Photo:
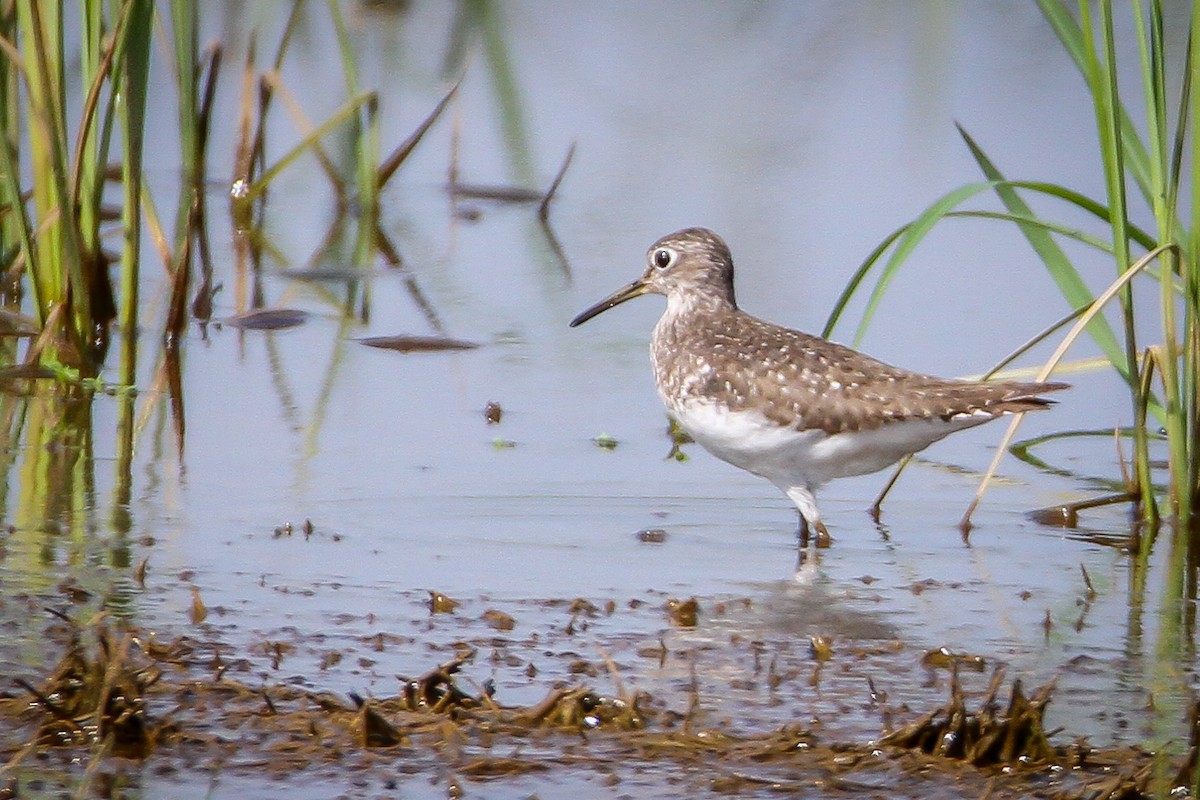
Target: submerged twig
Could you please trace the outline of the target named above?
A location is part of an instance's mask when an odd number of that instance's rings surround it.
[[[1039,524],[1073,529],[1078,527],[1078,512],[1092,508],[1137,501],[1139,496],[1136,491],[1126,491],[1084,500],[1047,507],[1029,512],[1029,517]]]
[[[549,222],[543,220],[540,224],[550,247],[561,267],[565,278],[569,285],[572,280],[572,272],[564,250]]]
[[[378,186],[381,191],[399,167],[408,157],[443,112],[460,87],[465,76],[460,76],[458,79],[425,119],[380,165],[378,173]]]
[[[572,162],[576,146],[576,142],[572,142],[567,152],[563,162],[560,168],[540,203],[538,213],[539,218],[544,224],[548,224],[550,203],[554,198],[567,170]]]
[[[382,228],[377,226],[375,231],[376,241],[379,252],[383,255],[389,266],[401,270],[406,289],[432,329],[439,335],[446,335],[446,331],[441,319],[437,312],[418,283],[415,275],[405,264],[400,254]]]

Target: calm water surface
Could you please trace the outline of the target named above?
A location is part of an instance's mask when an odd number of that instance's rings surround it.
[[[481,612],[498,607],[519,619],[512,641],[564,627],[569,615],[544,601],[581,597],[618,607],[573,643],[590,657],[607,647],[631,682],[685,703],[686,662],[659,666],[635,654],[662,634],[674,650],[711,652],[698,673],[716,719],[739,695],[722,696],[750,658],[731,641],[751,641],[808,671],[807,636],[830,635],[838,648],[904,646],[870,659],[876,683],[920,710],[945,698],[945,675],[922,684],[921,653],[936,646],[979,655],[1034,685],[1059,676],[1048,724],[1102,743],[1140,741],[1154,729],[1143,713],[1150,691],[1176,697],[1192,680],[1191,665],[1157,665],[1158,592],[1132,593],[1127,556],[1102,541],[1128,532],[1123,509],[1088,512],[1081,532],[1038,527],[1025,511],[1101,492],[1094,480],[1120,475],[1112,442],[1052,444],[1037,453],[1072,476],[1042,473],[1009,457],[965,545],[956,526],[1003,431],[997,424],[937,445],[903,475],[877,526],[865,512],[887,474],[837,482],[820,496],[836,545],[797,576],[794,509],[773,487],[689,447],[686,463],[667,458],[666,418],[655,396],[645,348],[661,299],[632,302],[575,331],[565,325],[577,311],[636,276],[652,240],[686,224],[718,230],[735,252],[742,307],[778,322],[818,332],[847,279],[873,246],[943,193],[979,176],[953,125],[961,122],[1011,177],[1052,179],[1101,196],[1091,117],[1077,74],[1032,4],[859,3],[625,4],[580,7],[518,2],[494,8],[495,29],[476,47],[458,99],[384,194],[383,224],[448,334],[482,344],[476,351],[407,355],[364,347],[358,337],[435,332],[400,272],[369,267],[369,323],[342,316],[341,287],[294,280],[286,269],[349,266],[350,243],[318,252],[334,217],[332,192],[311,158],[282,174],[267,209],[268,254],[259,285],[267,305],[311,311],[307,324],[279,333],[193,326],[182,350],[187,442],[180,456],[152,385],[157,323],[146,323],[142,401],[149,407],[137,439],[129,563],[150,559],[146,591],[132,591],[128,614],[165,637],[203,633],[244,649],[255,679],[386,695],[440,659],[417,645],[316,669],[325,648],[365,651],[361,639],[382,630],[442,644],[489,635]],[[893,285],[861,348],[912,369],[954,375],[982,371],[1067,309],[1017,232],[1000,224],[953,221],[930,237]],[[385,152],[409,134],[442,96],[455,4],[347,4],[363,85],[379,89]],[[100,589],[130,574],[112,561],[115,400],[95,404],[95,500],[83,537],[47,532],[44,520],[15,518],[0,573],[5,588],[49,596],[66,577]],[[231,176],[239,67],[250,30],[273,43],[287,8],[280,3],[204,4],[205,36],[227,43],[219,106],[228,110],[210,144],[210,174],[218,184]],[[735,724],[763,727],[819,719],[831,738],[864,740],[879,733],[880,711],[862,706],[866,666],[813,688],[804,682]],[[545,188],[572,142],[578,147],[551,214],[570,268],[565,272],[529,208],[470,201],[478,220],[455,218],[445,188],[456,127],[461,181]],[[328,116],[346,97],[325,10],[312,3],[282,75],[312,119]],[[1027,419],[1024,435],[1128,424],[1129,408],[1113,376],[1081,373],[1054,411]],[[520,665],[475,664],[473,679],[496,678],[503,702],[536,702],[565,671],[562,660],[519,645]],[[221,184],[210,197],[219,318],[245,311],[251,285],[238,271]],[[31,674],[49,657],[36,642],[40,619],[17,620],[7,604],[13,646],[0,649],[5,668]],[[172,197],[176,158],[169,134],[149,151],[155,196]],[[671,629],[659,608],[666,598],[694,596],[706,610],[696,630]],[[251,648],[263,639],[307,642],[278,669]],[[459,615],[431,620],[424,602],[430,588],[462,600]],[[277,107],[267,139],[276,158],[298,135]],[[211,611],[200,631],[188,622],[193,586]],[[315,534],[278,537],[276,527],[308,520]],[[664,528],[664,544],[642,544],[636,531]],[[170,88],[157,93],[162,117],[174,118]],[[485,424],[486,402],[502,404],[502,423]],[[1110,267],[1096,259],[1093,285],[1107,284]],[[1086,610],[1083,564],[1098,594]],[[521,665],[540,659],[541,678],[528,680]],[[8,494],[16,498],[24,476],[10,469]],[[849,341],[860,307],[834,336]],[[148,284],[150,303],[165,303],[164,286]],[[598,434],[616,437],[614,451],[592,444]],[[604,793],[584,779],[578,793]]]

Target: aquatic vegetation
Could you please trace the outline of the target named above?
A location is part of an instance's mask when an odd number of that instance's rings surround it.
[[[822,732],[793,723],[755,732],[737,732],[710,725],[696,680],[674,702],[687,702],[682,711],[640,689],[630,691],[612,659],[600,652],[616,691],[606,692],[585,684],[553,687],[536,703],[513,705],[471,678],[478,651],[463,645],[454,656],[414,677],[399,676],[398,692],[384,696],[340,695],[301,685],[252,683],[239,675],[245,660],[218,643],[186,635],[164,642],[137,628],[116,633],[107,626],[80,626],[64,616],[55,620],[56,636],[65,638],[61,660],[37,682],[18,680],[19,693],[0,694],[0,721],[12,735],[0,740],[0,781],[14,796],[27,786],[21,764],[36,750],[39,770],[73,763],[88,766],[56,778],[81,796],[114,782],[126,769],[187,770],[218,768],[229,777],[265,773],[275,780],[312,774],[316,780],[331,765],[354,771],[355,776],[411,777],[448,772],[460,780],[485,781],[543,771],[583,771],[620,778],[615,762],[631,770],[681,769],[712,789],[725,792],[760,788],[801,793],[814,786],[887,786],[890,796],[920,796],[931,780],[990,797],[1054,796],[1065,800],[1101,797],[1148,798],[1152,755],[1134,748],[1095,748],[1082,741],[1055,746],[1041,723],[1053,689],[1048,684],[1027,697],[1015,681],[1004,709],[997,700],[1004,672],[996,670],[976,709],[953,671],[948,702],[884,733],[875,742],[830,741]],[[264,643],[262,653],[279,659],[280,643]],[[870,684],[871,704],[886,699]]]
[[[1074,312],[1030,340],[1042,341],[1073,320],[1077,323],[1041,373],[1049,374],[1072,342],[1086,330],[1128,386],[1134,422],[1132,487],[1151,532],[1144,545],[1150,545],[1162,502],[1179,535],[1193,535],[1191,523],[1200,495],[1200,272],[1195,256],[1200,247],[1200,205],[1193,200],[1200,184],[1196,177],[1200,141],[1194,135],[1200,116],[1200,87],[1191,77],[1197,57],[1200,11],[1190,5],[1191,34],[1182,53],[1170,52],[1162,2],[1132,3],[1145,117],[1145,134],[1140,133],[1118,90],[1124,71],[1118,59],[1113,3],[1079,3],[1075,14],[1066,0],[1038,0],[1043,13],[1082,74],[1095,112],[1107,198],[1099,200],[1057,183],[1008,179],[976,140],[960,127],[960,132],[985,180],[956,188],[929,206],[918,218],[894,231],[868,256],[844,290],[826,325],[828,336],[872,270],[881,265],[857,333],[861,336],[886,292],[888,283],[922,240],[940,220],[958,218],[998,219],[1017,225]],[[1149,346],[1138,342],[1134,279],[1142,275],[1156,284],[1161,340]],[[1058,238],[1080,242],[1103,254],[1116,268],[1116,277],[1106,290],[1096,295],[1087,287],[1096,265],[1067,255]],[[1033,211],[1026,196],[1046,197],[1104,223],[1104,232],[1088,232]],[[1151,475],[1150,443],[1161,426],[1168,454],[1166,490],[1157,494]],[[964,203],[989,191],[996,195],[1006,210],[959,210]],[[1131,220],[1135,198],[1154,221],[1154,230],[1142,229]],[[1102,313],[1112,301],[1118,306],[1119,334]]]
[[[0,550],[6,619],[37,630],[41,608],[67,602],[84,623],[77,652],[61,625],[38,639],[7,636],[27,685],[0,685],[0,795],[32,792],[31,773],[52,793],[115,796],[156,793],[140,781],[276,781],[323,791],[344,778],[369,782],[354,793],[504,792],[532,773],[644,795],[639,778],[668,775],[683,795],[866,792],[921,797],[932,773],[971,796],[1018,797],[1059,783],[1016,765],[1001,777],[919,751],[882,748],[862,737],[832,734],[839,719],[878,714],[904,724],[941,702],[948,662],[971,684],[958,640],[926,659],[923,640],[881,669],[869,647],[833,626],[772,639],[755,622],[723,620],[726,604],[685,580],[632,599],[569,599],[607,585],[605,553],[621,552],[621,580],[663,560],[690,569],[728,529],[773,541],[789,571],[789,533],[712,508],[711,529],[685,519],[683,498],[700,465],[664,465],[681,480],[679,499],[632,491],[627,502],[584,519],[596,464],[566,459],[643,459],[643,434],[620,421],[574,424],[553,447],[555,405],[525,390],[566,391],[583,373],[540,361],[567,300],[568,263],[546,223],[565,175],[573,129],[552,142],[539,98],[521,98],[523,71],[555,55],[556,42],[537,42],[539,58],[505,50],[502,4],[463,1],[445,14],[478,26],[431,76],[421,61],[443,42],[406,47],[412,29],[439,22],[426,5],[354,2],[233,4],[229,40],[208,47],[215,26],[203,2],[32,3],[28,12],[67,29],[68,51],[79,43],[69,13],[101,21],[83,37],[84,58],[64,53],[61,145],[34,186],[27,79],[41,68],[28,38],[13,0],[0,15],[12,52],[0,64],[0,127],[6,138],[0,204],[0,421],[8,467],[0,488]],[[505,588],[499,554],[525,553],[555,580],[575,582],[545,627]],[[1153,756],[1065,745],[1056,764],[1083,766],[1061,785],[1063,798],[1139,772]],[[571,206],[571,249],[591,271],[620,258],[612,219]],[[1108,617],[1068,598],[1069,612],[1046,599],[1046,648]],[[615,174],[637,150],[582,128],[586,196],[596,186],[597,154],[620,144],[600,170]],[[389,596],[342,574],[308,587],[299,574],[388,566]],[[80,163],[74,237],[35,198],[68,195]],[[503,318],[463,312],[530,286],[541,293]],[[477,262],[478,246],[516,219],[524,245]],[[411,163],[453,125],[449,171]],[[242,424],[247,399],[279,407],[252,420],[263,436],[209,435]],[[254,505],[211,494],[215,475],[239,475]],[[81,242],[80,275],[62,258],[44,275],[26,265]],[[80,324],[79,285],[95,322],[108,293],[116,313],[101,331]],[[406,618],[395,603],[404,585],[438,587]],[[478,598],[464,587],[463,540],[483,564]],[[1188,632],[1145,660],[1187,664]],[[144,111],[123,102],[144,64],[150,59]],[[367,411],[406,407],[438,412],[368,424]],[[676,429],[651,443],[683,461],[688,438]],[[1165,734],[1180,738],[1178,710],[1156,689]],[[247,465],[296,478],[286,490],[246,476]],[[446,361],[462,367],[451,396],[432,390]],[[595,453],[586,438],[608,428],[621,440],[615,452]],[[376,467],[419,424],[395,471]],[[132,153],[140,113],[150,182]],[[1139,615],[1131,607],[1126,643],[1136,668]],[[209,555],[237,566],[223,580],[197,561]],[[1102,599],[1120,597],[1110,575],[1093,570]],[[324,83],[297,67],[319,50]],[[460,476],[477,476],[479,497],[458,497]],[[155,44],[121,62],[139,30]],[[756,582],[743,588],[757,605],[775,588]],[[661,131],[655,152],[674,158],[671,130]],[[489,122],[524,138],[489,141]],[[1033,650],[1042,643],[1041,606],[1033,610]],[[637,118],[639,131],[670,121],[657,113]],[[636,199],[611,205],[610,215],[638,212]],[[894,599],[886,576],[874,584],[880,601]],[[360,347],[376,331],[385,350],[387,355]],[[66,287],[57,305],[38,299],[54,287]],[[539,379],[491,382],[539,368]],[[642,615],[624,625],[619,614],[640,604]],[[468,93],[456,87],[474,57]],[[782,209],[761,186],[766,213]],[[1134,287],[1162,273],[1156,261]],[[87,262],[97,241],[103,268]],[[984,648],[989,667],[1006,655]],[[398,107],[412,119],[393,129]]]
[[[1129,4],[1137,59],[1133,65],[1118,61],[1132,50],[1118,40],[1115,4],[1039,0],[1039,7],[1081,75],[1093,110],[1106,197],[1098,200],[1070,187],[1045,181],[1009,179],[967,130],[958,129],[985,180],[953,189],[878,245],[846,286],[826,325],[828,335],[873,269],[882,263],[858,330],[865,330],[892,277],[932,228],[944,219],[975,218],[1003,220],[1018,227],[1073,312],[1030,339],[1030,344],[1046,340],[1067,324],[1075,323],[1038,376],[1044,379],[1085,331],[1127,386],[1133,424],[1126,432],[1133,445],[1129,468],[1103,497],[1054,507],[1038,517],[1059,524],[1077,523],[1080,511],[1114,502],[1133,501],[1136,519],[1125,548],[1135,554],[1131,608],[1142,609],[1150,555],[1163,518],[1169,525],[1170,551],[1159,633],[1168,660],[1191,658],[1194,623],[1188,607],[1193,601],[1200,526],[1200,240],[1200,85],[1194,74],[1200,61],[1200,9],[1193,2],[1181,7],[1188,21],[1187,36],[1171,36],[1165,5],[1157,0]],[[1154,738],[1158,760],[1149,791],[1160,796],[1177,785],[1165,764],[1177,744],[1166,721]],[[1099,221],[1098,230],[1089,232],[1032,209],[1033,198],[1057,202],[1067,219],[1071,211]],[[1141,125],[1120,91],[1127,75],[1141,83]],[[965,201],[993,192],[1005,210],[961,210]],[[1069,254],[1058,240],[1081,243],[1102,257],[1088,260]],[[1095,295],[1088,287],[1102,267],[1116,272],[1108,287]],[[1181,677],[1165,665],[1155,677],[1162,687],[1179,687]],[[963,531],[1002,453],[998,454],[963,520]],[[1165,479],[1156,480],[1152,447],[1164,450]],[[1139,339],[1139,332],[1157,326],[1160,339],[1151,345]],[[1200,792],[1199,765],[1189,778],[1193,792]],[[1135,302],[1144,291],[1157,303]],[[1019,419],[1011,426],[1003,446],[1009,444]],[[1138,317],[1156,311],[1152,325]],[[1116,326],[1104,315],[1112,304]]]
[[[880,745],[920,750],[940,757],[965,760],[979,767],[1018,763],[1030,765],[1055,759],[1056,754],[1049,742],[1042,720],[1054,686],[1049,684],[1035,691],[1032,697],[1026,698],[1019,680],[1013,683],[1007,708],[1001,713],[996,697],[1003,678],[1003,670],[997,670],[977,712],[967,711],[956,667],[952,667],[951,698],[945,707],[933,710],[880,738]]]

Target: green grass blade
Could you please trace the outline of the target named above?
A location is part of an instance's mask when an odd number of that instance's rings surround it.
[[[21,255],[25,262],[26,272],[30,277],[30,282],[34,311],[40,323],[44,325],[47,306],[43,301],[44,291],[40,278],[40,272],[33,268],[34,260],[34,243],[30,223],[18,179],[19,174],[16,164],[16,157],[6,136],[0,143],[0,178],[2,178],[3,188],[0,198],[9,208],[9,212],[5,216],[5,231],[15,230]]]
[[[960,187],[944,195],[932,204],[914,220],[900,236],[869,297],[853,341],[854,346],[860,344],[889,284],[908,257],[940,219],[963,202],[991,188],[991,183],[983,182]]]
[[[177,211],[175,236],[177,248],[183,246],[190,234],[187,223],[191,213],[192,196],[200,190],[196,183],[203,172],[198,162],[200,151],[200,139],[198,107],[198,11],[195,3],[190,0],[171,0],[171,14],[173,53],[177,80],[179,132],[183,176],[180,207]]]
[[[1196,262],[1196,257],[1200,252],[1200,138],[1197,134],[1197,127],[1200,123],[1200,11],[1193,3],[1191,13],[1191,25],[1186,64],[1186,101],[1178,125],[1180,141],[1185,127],[1190,133],[1190,225],[1185,236],[1179,237],[1187,243],[1185,258],[1181,259],[1182,279],[1185,287],[1184,352],[1184,378],[1180,393],[1187,399],[1185,439],[1191,443],[1187,481],[1192,504],[1200,503],[1200,424],[1200,266]]]
[[[1161,241],[1177,241],[1176,217],[1178,169],[1173,162],[1178,152],[1168,132],[1167,74],[1162,7],[1159,0],[1151,0],[1148,17],[1143,11],[1141,0],[1134,0],[1134,11],[1138,37],[1148,138],[1150,145],[1154,204],[1152,208]],[[1178,336],[1175,287],[1164,284],[1160,288],[1163,339],[1158,357],[1158,370],[1161,375],[1165,425],[1167,436],[1171,503],[1176,516],[1185,528],[1190,512],[1187,457],[1189,448],[1186,437],[1186,401],[1181,395],[1180,345]],[[1169,270],[1179,270],[1180,253],[1174,252],[1165,259]],[[1184,105],[1179,118],[1182,123],[1186,112],[1187,82],[1185,57],[1185,79],[1181,97]]]
[[[968,218],[986,219],[1011,222],[1019,226],[1029,226],[1070,239],[1080,242],[1110,255],[1113,251],[1111,244],[1108,240],[1097,237],[1078,229],[1036,218],[1003,212],[979,210],[949,212],[945,215],[947,219]]]
[[[929,215],[931,226],[939,215],[944,218],[981,218],[1002,220],[1076,240],[1109,254],[1113,252],[1111,243],[1074,228],[1057,224],[1026,214],[973,210],[949,210],[936,204],[925,211],[922,216]],[[822,331],[822,337],[830,337],[853,297],[879,260],[895,242],[908,234],[916,222],[898,228],[887,236],[858,267],[835,303]],[[1079,193],[1056,184],[1031,181],[1004,181],[983,185],[987,187],[997,188],[1000,184],[1012,188],[1023,188],[1063,200],[1108,222],[1109,214],[1107,207]],[[1130,226],[1131,236],[1140,244],[1151,250],[1156,244],[1154,238],[1136,226]],[[882,296],[883,288],[877,283],[873,294]],[[1090,291],[1081,307],[1091,301]]]
[[[1071,308],[1078,308],[1092,302],[1092,294],[1069,259],[1048,232],[1031,226],[1021,226],[1021,231],[1039,257]],[[1017,216],[1030,217],[1035,216],[1030,208],[966,130],[959,124],[958,130],[985,176],[992,181],[998,196],[1009,211]],[[1103,317],[1095,317],[1087,331],[1121,374],[1128,382],[1132,373],[1129,362],[1109,324]]]
[[[322,124],[316,128],[290,149],[273,164],[265,170],[259,178],[245,188],[239,197],[235,198],[235,203],[250,203],[264,191],[278,174],[293,162],[317,141],[355,115],[360,107],[374,96],[371,92],[350,99]]]
[[[1111,224],[1111,211],[1108,206],[1067,187],[1048,182],[1015,180],[1005,182],[1010,186],[1017,189],[1026,189],[1044,194],[1064,201],[1091,214],[1106,224]],[[1126,222],[1129,236],[1139,245],[1147,251],[1157,246],[1160,240],[1148,232],[1130,222]],[[1111,245],[1106,249],[1111,252]]]
[[[132,0],[126,7],[128,33],[123,54],[120,86],[124,101],[120,105],[122,129],[122,190],[123,194],[122,215],[124,238],[121,260],[121,299],[119,311],[120,325],[123,332],[121,382],[125,385],[133,385],[135,378],[139,287],[138,278],[140,260],[142,167],[147,89],[152,40],[153,0]]]
[[[101,88],[104,84],[110,65],[112,47],[105,48],[102,41],[106,34],[103,18],[103,0],[83,0],[79,4],[81,21],[79,54],[81,81],[83,86],[90,87],[76,138],[73,175],[70,185],[73,202],[78,203],[82,245],[86,252],[95,253],[99,251],[99,199],[104,181],[103,164],[94,155],[98,147],[97,131],[92,123]],[[79,203],[81,196],[86,202]]]
[[[1085,67],[1092,92],[1107,192],[1111,209],[1111,224],[1117,273],[1124,273],[1130,263],[1129,241],[1126,226],[1127,215],[1122,117],[1126,117],[1120,101],[1112,3],[1108,0],[1100,4],[1101,39],[1097,43],[1091,20],[1089,0],[1080,0],[1081,25],[1085,46]],[[1135,428],[1134,461],[1148,524],[1156,521],[1155,499],[1151,479],[1148,444],[1144,423]],[[1131,364],[1136,364],[1138,351],[1132,283],[1127,283],[1120,292],[1126,359]],[[1151,394],[1143,376],[1131,375],[1129,379],[1135,417],[1144,421]],[[1149,194],[1153,194],[1154,186],[1143,184],[1142,189]],[[1147,174],[1144,179],[1149,184],[1154,178]]]
[[[1011,213],[952,209],[988,188],[1001,192],[1024,188],[1066,201],[1091,213],[1107,222],[1109,217],[1107,207],[1083,195],[1056,184],[1027,181],[996,181],[969,185],[944,196],[929,207],[913,222],[894,231],[877,246],[858,268],[839,296],[821,334],[829,338],[853,296],[869,273],[893,244],[899,242],[874,287],[863,318],[856,332],[854,343],[859,343],[892,278],[911,252],[934,225],[943,218],[986,218],[1010,221],[1024,229],[1042,235],[1056,234],[1082,242],[1109,254],[1114,251],[1110,243],[1076,229],[1046,221],[1026,213]],[[1073,276],[1082,288],[1075,307],[1084,307],[1092,301],[1092,295],[1072,268]],[[1148,249],[1155,247],[1154,238],[1139,229],[1131,228],[1131,235]]]
[[[1167,124],[1166,73],[1161,7],[1157,0],[1151,0],[1151,13],[1148,20],[1143,10],[1141,0],[1133,0],[1132,6],[1139,52],[1143,90],[1143,101],[1146,108],[1146,129],[1148,134],[1151,199],[1155,218],[1160,226],[1160,240],[1167,241],[1172,238],[1171,217],[1167,212],[1167,194],[1166,190],[1169,140]]]
[[[1037,0],[1040,8],[1068,53],[1086,79],[1088,78],[1088,52],[1083,29],[1072,14],[1065,0]],[[1127,165],[1146,198],[1148,204],[1152,202],[1150,196],[1152,187],[1150,157],[1137,135],[1132,119],[1123,108],[1119,112],[1123,143],[1126,148],[1125,159]]]
[[[909,230],[910,225],[904,225],[891,233],[878,245],[874,249],[856,270],[838,298],[821,332],[822,338],[830,338],[835,328],[851,299],[876,263],[891,246],[897,240]]]
[[[378,200],[380,185],[378,165],[379,161],[380,140],[378,106],[376,98],[372,95],[364,108],[364,117],[355,121],[354,144],[356,160],[356,177],[358,192],[359,221],[355,245],[355,263],[364,265],[372,261],[375,251],[375,232],[378,210]],[[360,93],[354,48],[344,22],[339,6],[339,0],[326,0],[333,21],[340,52],[348,94],[353,97]]]
[[[55,158],[55,132],[58,128],[52,112],[56,95],[53,87],[56,82],[46,59],[37,55],[46,48],[42,40],[47,37],[43,18],[37,12],[37,4],[28,0],[16,4],[23,50],[20,55],[23,63],[22,75],[26,85],[28,156],[31,165],[32,213],[31,228],[39,227],[39,221],[49,219],[57,206],[53,193],[55,181],[54,165],[66,160]],[[46,320],[54,303],[63,301],[66,295],[65,269],[58,268],[62,263],[62,243],[58,234],[61,219],[56,219],[34,237],[35,249],[31,251],[33,258],[26,266],[31,273],[36,272],[43,290],[40,294],[41,307],[37,309],[38,317]]]
[[[1175,120],[1175,132],[1172,138],[1167,173],[1165,214],[1171,223],[1172,236],[1180,246],[1182,257],[1185,262],[1190,262],[1195,251],[1188,235],[1188,230],[1195,230],[1183,227],[1182,222],[1178,222],[1178,205],[1182,182],[1186,176],[1183,166],[1183,161],[1189,139],[1189,132],[1196,122],[1191,111],[1194,107],[1192,97],[1194,53],[1190,47],[1184,54],[1183,77],[1178,109]]]

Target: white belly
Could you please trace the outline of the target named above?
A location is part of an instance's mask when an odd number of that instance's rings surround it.
[[[779,427],[755,411],[730,412],[714,403],[697,402],[671,408],[679,423],[697,442],[718,458],[769,480],[784,490],[797,486],[814,489],[833,479],[871,473],[887,467],[906,455],[919,451],[950,433],[985,422],[992,417],[969,417],[946,421],[939,419],[894,422],[874,430],[829,434],[819,430],[800,431]]]

